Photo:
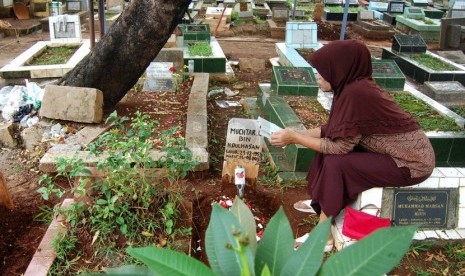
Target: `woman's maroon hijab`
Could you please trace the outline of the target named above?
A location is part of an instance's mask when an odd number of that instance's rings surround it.
[[[311,64],[325,80],[329,82],[334,92],[334,96],[328,124],[323,128],[322,135],[332,139],[357,136],[357,135],[386,134],[402,133],[419,129],[419,125],[413,120],[411,116],[400,108],[387,93],[383,92],[372,78],[372,66],[370,53],[366,46],[357,40],[332,41],[311,55]]]

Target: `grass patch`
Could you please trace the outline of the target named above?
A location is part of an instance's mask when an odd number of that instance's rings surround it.
[[[188,51],[190,56],[212,56],[212,49],[209,43],[195,43],[188,46]]]
[[[325,11],[335,13],[342,13],[344,12],[344,8],[341,6],[326,6],[325,9]],[[363,9],[360,7],[349,7],[349,13],[357,13]]]
[[[32,59],[32,61],[28,62],[27,65],[47,65],[62,64],[66,64],[67,62],[77,50],[79,46],[69,46],[51,47],[47,46],[44,51],[37,56]]]
[[[428,105],[422,101],[406,93],[390,93],[390,94],[403,110],[404,110],[411,114],[420,125],[424,131],[460,131],[464,130],[457,125],[453,119],[445,117],[433,109]]]
[[[462,117],[465,118],[465,105],[461,106],[457,106],[448,108],[450,109],[457,114]]]
[[[412,54],[404,55],[411,59],[426,67],[427,67],[435,71],[458,71],[458,69],[451,65],[446,63],[439,59],[433,56],[427,54],[421,53],[423,54]]]

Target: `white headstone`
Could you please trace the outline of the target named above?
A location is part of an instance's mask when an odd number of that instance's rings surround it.
[[[71,15],[63,14],[65,15],[49,16],[49,23],[50,39],[52,42],[71,43],[81,42],[82,38],[80,19],[79,15]]]
[[[158,91],[169,90],[173,89],[173,72],[169,69],[173,67],[173,62],[151,62],[146,71],[146,81],[144,82],[143,91]]]
[[[256,164],[260,163],[260,156],[262,149],[262,144],[263,138],[259,135],[260,127],[257,120],[237,118],[233,118],[229,120],[227,132],[226,143],[224,158],[226,161],[231,160],[242,160]]]

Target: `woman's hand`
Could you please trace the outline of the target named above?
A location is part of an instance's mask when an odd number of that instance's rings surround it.
[[[294,130],[287,128],[273,133],[270,138],[270,143],[274,146],[281,146],[281,147],[285,146],[289,144],[295,144],[294,140],[296,133]]]

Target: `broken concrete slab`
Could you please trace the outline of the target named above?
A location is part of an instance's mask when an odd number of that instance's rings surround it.
[[[6,147],[13,148],[17,146],[18,142],[14,135],[17,124],[12,123],[8,123],[2,122],[4,123],[0,123],[0,144]]]
[[[82,129],[74,135],[73,136],[66,139],[65,142],[67,144],[71,144],[83,146],[86,146],[96,139],[99,136],[110,128],[110,125],[100,125],[98,126],[87,126]]]
[[[94,88],[76,87],[52,85],[47,85],[45,88],[42,104],[39,115],[47,118],[64,120],[87,123],[101,123],[103,116],[103,92]]]

